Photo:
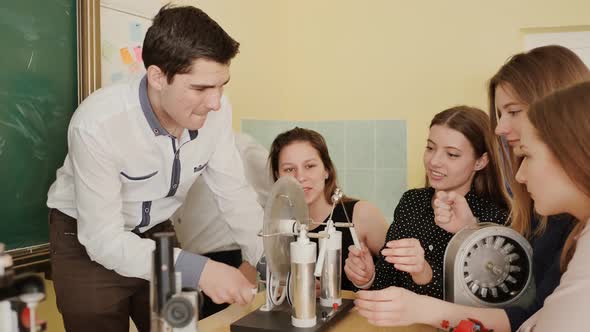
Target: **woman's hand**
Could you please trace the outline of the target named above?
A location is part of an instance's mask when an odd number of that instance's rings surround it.
[[[359,314],[367,318],[371,324],[381,326],[405,326],[418,323],[425,323],[419,318],[425,316],[429,310],[426,306],[426,302],[422,300],[425,297],[417,294],[405,289],[393,286],[382,290],[374,291],[360,291],[356,293],[357,298],[354,302]]]
[[[349,246],[349,254],[345,262],[344,271],[349,280],[353,282],[357,287],[364,286],[363,288],[369,288],[373,283],[369,284],[372,280],[375,272],[375,268],[371,254],[367,247],[364,243],[361,243],[361,251],[354,246]]]
[[[432,269],[424,257],[424,251],[418,239],[408,238],[407,239],[395,240],[387,242],[385,247],[381,252],[387,262],[394,264],[395,269],[409,273],[412,277],[415,283],[422,285],[429,283],[432,278]]]
[[[433,204],[435,218],[435,222],[438,226],[451,233],[456,233],[465,227],[476,223],[476,219],[473,214],[464,196],[452,191],[448,193],[444,191],[437,191]]]

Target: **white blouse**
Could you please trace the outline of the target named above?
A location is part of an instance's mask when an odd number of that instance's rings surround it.
[[[568,331],[586,331],[590,330],[590,311],[588,308],[590,304],[590,231],[587,225],[578,237],[576,250],[566,271],[562,276],[559,285],[551,295],[547,297],[542,308],[532,316],[519,328],[518,332],[545,332]]]

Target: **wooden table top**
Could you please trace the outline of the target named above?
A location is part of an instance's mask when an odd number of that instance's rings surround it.
[[[249,305],[245,306],[241,306],[234,304],[223,310],[200,321],[198,325],[198,330],[204,332],[229,332],[231,323],[251,312],[259,308],[265,302],[264,292],[257,294],[255,300]],[[436,332],[435,328],[424,325],[414,325],[406,327],[379,327],[372,325],[363,317],[358,314],[354,308],[341,320],[336,323],[334,327],[329,330],[334,331],[350,332],[354,331],[371,332],[375,331],[406,332]],[[343,298],[354,299],[354,293],[349,291],[343,291]]]

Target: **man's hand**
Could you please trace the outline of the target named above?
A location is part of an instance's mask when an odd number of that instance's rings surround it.
[[[228,265],[217,262],[209,259],[205,265],[199,281],[199,287],[216,303],[237,303],[241,305],[247,304],[253,301],[255,293],[252,291],[255,286],[247,280],[239,270]]]
[[[257,278],[257,272],[256,268],[251,265],[246,261],[243,261],[241,265],[239,266],[239,270],[246,278],[250,283],[255,284],[256,284]]]

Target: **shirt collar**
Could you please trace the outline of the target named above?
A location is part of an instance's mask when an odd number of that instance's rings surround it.
[[[166,136],[170,136],[166,129],[162,127],[153,110],[149,101],[147,93],[147,77],[145,74],[141,81],[139,87],[139,98],[142,111],[151,129],[155,136],[165,135]],[[194,140],[198,135],[198,130],[188,130],[189,134],[190,140]]]
[[[139,98],[142,111],[151,129],[155,136],[165,135],[166,136],[170,135],[165,128],[162,127],[153,110],[149,101],[147,93],[147,76],[144,76],[141,80],[139,87]]]
[[[198,130],[188,130],[189,134],[190,140],[195,140],[193,139],[197,138],[198,134]]]

